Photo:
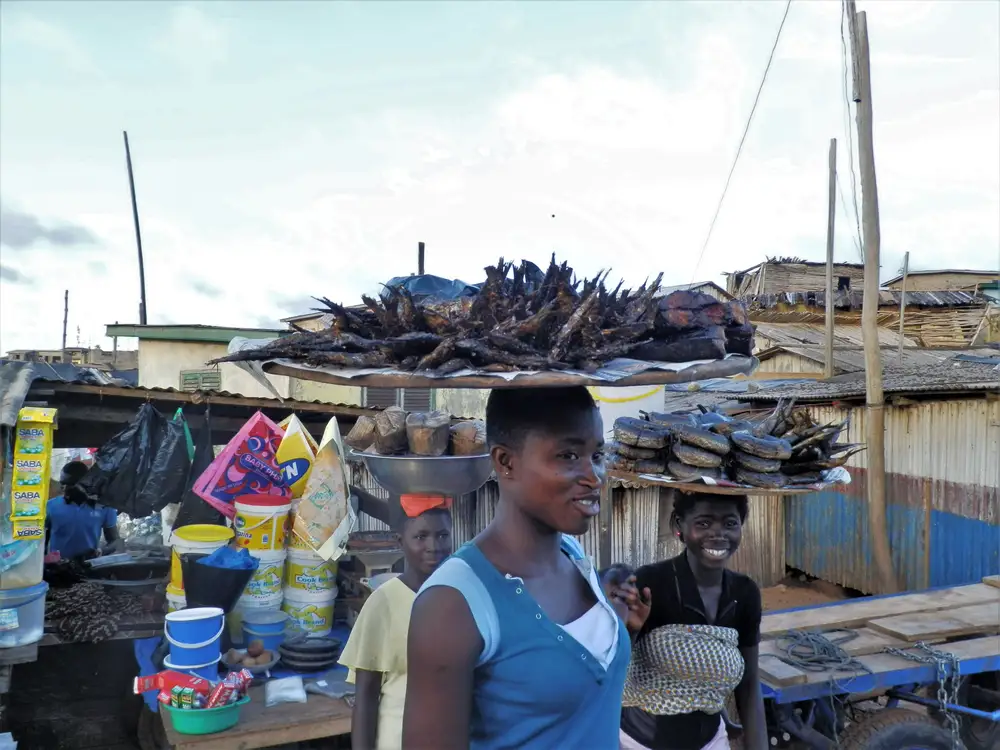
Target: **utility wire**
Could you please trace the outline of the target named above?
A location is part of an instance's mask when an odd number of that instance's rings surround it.
[[[849,82],[849,67],[845,26],[848,11],[846,0],[842,0],[842,10],[840,22],[840,36],[842,56],[842,74],[844,105],[844,122],[847,139],[848,160],[850,172],[853,213],[857,238],[856,245],[862,261],[864,261],[864,246],[861,228],[857,192],[857,178],[854,165],[854,155],[853,126],[851,118],[851,86]]]
[[[849,220],[851,217],[851,211],[847,203],[840,178],[839,170],[836,174],[836,180],[842,208],[845,215]],[[852,237],[855,248],[862,260],[863,260],[863,248],[858,237]]]
[[[697,261],[694,268],[691,283],[695,282],[698,269],[703,258],[710,240],[741,153],[770,69],[791,4],[791,0],[788,0],[771,51],[747,121],[740,140],[736,154],[725,183]]]

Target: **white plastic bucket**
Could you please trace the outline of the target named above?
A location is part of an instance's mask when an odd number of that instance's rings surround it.
[[[178,611],[186,608],[186,598],[184,594],[178,594],[168,590],[166,594],[167,608],[168,613]]]
[[[336,562],[328,562],[310,550],[303,550],[291,547],[288,552],[287,561],[285,567],[285,587],[287,591],[299,591],[305,593],[314,593],[329,592],[335,589],[338,567]]]
[[[234,521],[234,526],[239,547],[248,548],[251,552],[264,551],[276,551],[284,549],[291,503],[264,496],[244,496],[243,500],[237,500],[234,505],[236,513]]]
[[[333,627],[334,609],[337,592],[336,588],[332,591],[315,593],[286,590],[282,610],[288,613],[299,629],[311,636],[315,637],[328,635]]]
[[[284,550],[269,552],[256,552],[251,555],[260,562],[257,569],[244,590],[244,595],[257,599],[265,599],[281,593],[286,562],[286,554]]]

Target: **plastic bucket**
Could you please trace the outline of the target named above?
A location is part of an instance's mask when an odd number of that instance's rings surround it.
[[[33,644],[41,640],[44,630],[45,601],[49,585],[44,581],[33,586],[23,588],[0,591],[0,648],[14,648]]]
[[[299,536],[294,531],[294,510],[289,517],[289,531],[287,535],[287,546],[289,550],[293,549],[308,552],[313,552],[312,548]]]
[[[291,548],[288,552],[288,557],[285,569],[285,586],[288,591],[300,591],[306,593],[330,592],[336,588],[337,568],[337,562],[328,562],[310,550],[304,551],[299,549]]]
[[[290,616],[300,630],[311,636],[324,636],[330,633],[333,625],[334,609],[337,591],[310,593],[299,591],[286,590],[282,610]]]
[[[276,551],[284,549],[291,503],[285,498],[262,496],[245,496],[235,502],[236,513],[234,523],[239,546],[253,551]]]
[[[243,642],[248,644],[255,640],[260,640],[263,644],[265,649],[276,652],[279,646],[284,642],[290,617],[287,613],[279,610],[243,611],[242,631]]]
[[[221,653],[221,639],[225,626],[223,609],[208,607],[197,607],[166,614],[164,628],[165,636],[170,645],[170,660],[174,665],[187,668],[195,668],[217,662]]]
[[[227,623],[229,631],[229,635],[233,645],[244,645],[243,640],[242,624],[244,615],[248,613],[252,614],[268,612],[280,612],[283,599],[283,592],[278,593],[267,598],[258,600],[244,596],[240,598],[233,610],[227,616]]]
[[[222,732],[232,728],[239,723],[241,708],[250,701],[250,697],[244,697],[234,704],[208,709],[181,709],[170,706],[163,706],[170,717],[174,732],[185,735],[207,735]]]
[[[232,569],[203,565],[198,562],[206,555],[190,553],[181,555],[181,563],[187,583],[185,593],[188,606],[195,608],[219,608],[228,613],[233,609],[250,579],[256,571],[248,569]]]
[[[244,596],[263,598],[277,594],[281,592],[286,562],[286,552],[282,550],[273,552],[258,552],[251,555],[259,561],[258,568],[247,584],[243,592]]]
[[[188,666],[181,666],[174,663],[170,660],[169,656],[164,657],[164,669],[171,670],[192,675],[214,682],[219,681],[219,663],[221,659],[221,653],[215,660],[203,664]]]
[[[178,611],[186,608],[186,599],[183,593],[179,594],[173,592],[168,588],[166,595],[167,607],[168,613]]]
[[[183,572],[181,564],[180,555],[188,553],[198,553],[207,555],[225,545],[233,538],[234,534],[233,530],[227,527],[207,524],[197,524],[181,527],[173,531],[172,544],[170,587],[173,592],[180,593],[184,591]]]

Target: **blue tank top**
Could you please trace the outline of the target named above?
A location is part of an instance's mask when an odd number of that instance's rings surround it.
[[[618,750],[621,700],[632,645],[624,625],[617,617],[618,637],[613,657],[605,670],[597,658],[563,629],[545,615],[518,578],[506,578],[485,557],[475,544],[467,543],[453,555],[465,563],[478,580],[470,587],[448,562],[425,583],[423,589],[443,584],[457,589],[465,596],[485,642],[484,652],[475,670],[470,739],[470,750],[545,750],[572,749]],[[579,565],[602,605],[608,605],[595,574],[577,541],[564,537],[563,550]]]

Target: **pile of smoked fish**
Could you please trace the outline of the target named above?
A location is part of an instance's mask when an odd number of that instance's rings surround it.
[[[753,330],[741,301],[722,302],[698,291],[679,291],[663,296],[659,293],[662,275],[632,291],[620,283],[610,291],[605,285],[609,271],[581,281],[566,263],[557,264],[554,255],[541,282],[531,281],[532,264],[501,261],[485,269],[487,278],[477,295],[444,301],[430,297],[417,299],[402,286],[386,287],[378,299],[362,296],[363,306],[346,307],[324,298],[314,298],[324,306],[314,309],[332,316],[331,328],[316,332],[299,330],[257,349],[233,353],[216,361],[288,359],[313,365],[352,368],[389,368],[443,375],[467,369],[489,372],[563,370],[594,371],[617,357],[668,363],[723,359],[727,353],[750,355],[753,349]]]
[[[699,413],[644,413],[642,418],[621,417],[614,423],[614,438],[609,449],[608,469],[630,473],[667,475],[679,481],[696,481],[703,478],[724,479],[749,487],[772,489],[809,486],[823,481],[823,472],[845,465],[849,457],[865,449],[861,444],[836,443],[849,422],[817,424],[805,408],[796,408],[792,399],[780,401],[773,412],[758,420],[735,418],[699,406]]]

